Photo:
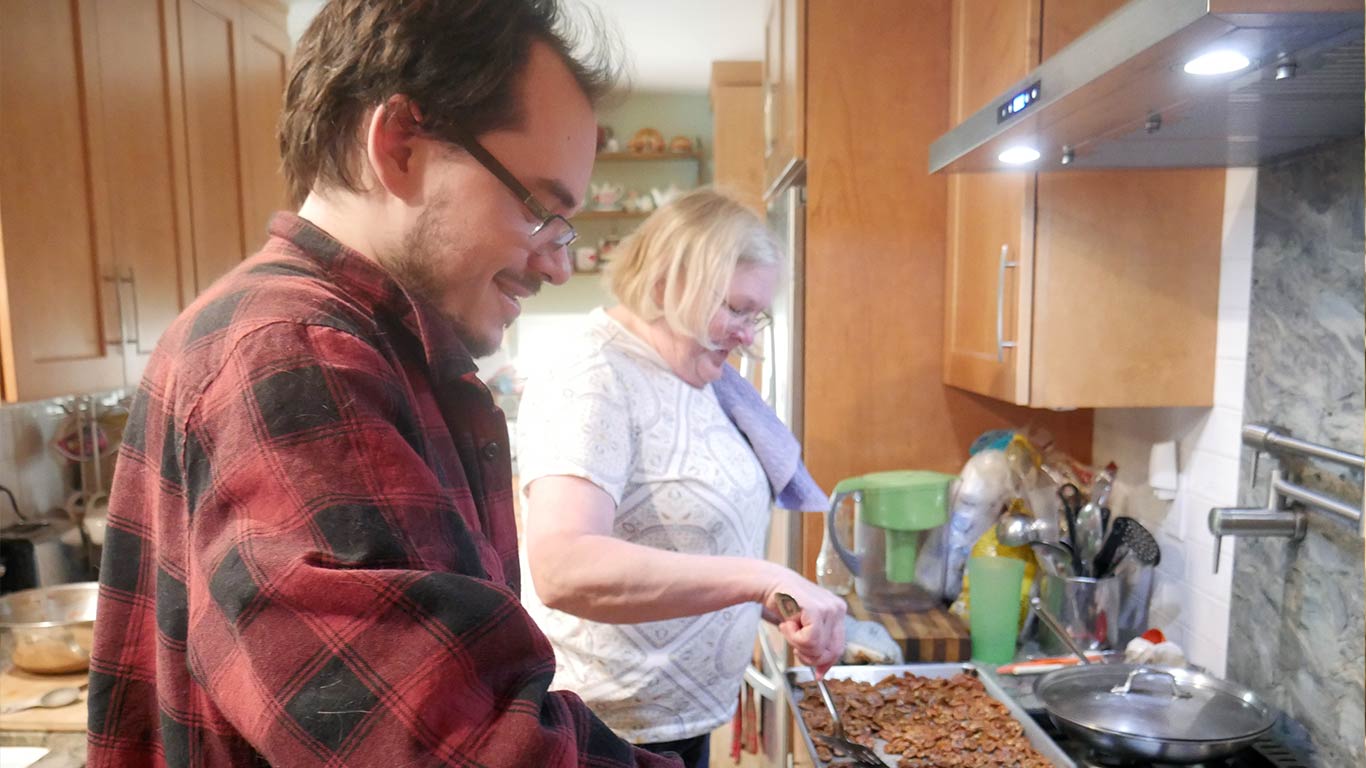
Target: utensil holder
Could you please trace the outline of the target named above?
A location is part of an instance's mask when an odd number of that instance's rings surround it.
[[[1098,579],[1081,577],[1064,578],[1045,573],[1040,576],[1039,597],[1043,604],[1056,618],[1080,648],[1085,651],[1110,650],[1119,647],[1121,626],[1120,613],[1122,586],[1121,579],[1113,576]],[[1065,644],[1045,627],[1036,626],[1036,638],[1042,651],[1048,655],[1066,655],[1069,651]]]

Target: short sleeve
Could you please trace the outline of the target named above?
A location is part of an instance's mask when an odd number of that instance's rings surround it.
[[[584,478],[605,490],[620,505],[634,462],[636,453],[628,399],[611,358],[599,348],[530,378],[525,385],[517,420],[518,476],[521,490],[540,477],[563,475]]]

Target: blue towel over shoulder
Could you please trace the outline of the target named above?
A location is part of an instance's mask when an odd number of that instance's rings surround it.
[[[801,460],[801,447],[789,430],[763,400],[755,388],[730,365],[726,365],[720,378],[712,386],[722,409],[749,442],[767,476],[778,506],[788,510],[806,512],[813,511],[824,512],[829,508],[828,497],[815,482]]]

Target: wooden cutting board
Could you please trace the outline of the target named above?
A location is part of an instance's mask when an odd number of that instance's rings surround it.
[[[0,730],[17,731],[57,731],[76,732],[86,730],[87,712],[86,702],[83,698],[72,704],[58,708],[33,708],[11,714],[0,714]],[[81,686],[89,682],[87,673],[60,675],[36,675],[11,667],[0,673],[0,707],[40,696],[49,691],[66,686]]]
[[[857,595],[851,592],[846,598],[850,615],[859,620],[871,620],[880,623],[902,647],[906,663],[922,663],[967,661],[972,657],[969,631],[960,618],[939,607],[922,612],[890,613],[872,612],[865,609]]]

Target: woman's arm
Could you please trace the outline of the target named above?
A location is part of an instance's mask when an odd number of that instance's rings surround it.
[[[538,597],[549,607],[590,620],[608,623],[636,623],[695,615],[746,602],[759,602],[770,620],[777,618],[776,593],[791,594],[803,608],[801,617],[778,624],[802,662],[822,669],[834,663],[843,651],[844,601],[787,568],[761,559],[677,553],[622,541],[612,534],[616,507],[611,495],[593,483],[578,477],[555,475],[538,478],[528,486],[524,531],[528,564]]]

